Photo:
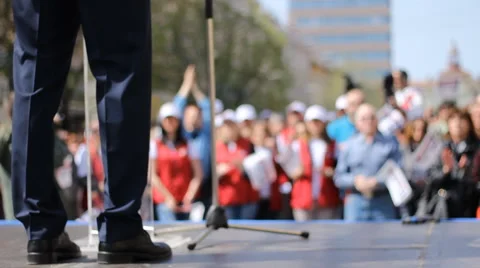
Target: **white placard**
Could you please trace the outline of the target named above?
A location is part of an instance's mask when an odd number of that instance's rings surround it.
[[[263,185],[271,183],[272,179],[276,177],[276,174],[271,154],[267,151],[263,151],[256,152],[246,157],[243,161],[243,167],[251,182],[253,187],[257,190],[260,190],[263,186]]]
[[[376,177],[379,182],[384,182],[388,190],[392,200],[393,204],[397,207],[404,205],[412,198],[413,191],[405,175],[399,166],[395,162],[391,160],[387,160],[387,162],[385,163],[377,174]]]
[[[301,166],[301,160],[299,154],[294,151],[290,146],[288,149],[276,157],[276,160],[280,165],[287,175],[288,177],[292,178]]]
[[[429,131],[425,136],[419,146],[415,151],[412,156],[410,160],[415,169],[420,170],[428,170],[431,166],[435,164],[444,147],[444,143],[439,133],[435,131]]]

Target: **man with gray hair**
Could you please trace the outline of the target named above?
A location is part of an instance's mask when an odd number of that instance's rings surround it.
[[[382,135],[377,128],[378,121],[377,121],[375,108],[369,104],[362,104],[358,108],[355,114],[354,119],[355,125],[359,133],[355,135],[348,141],[345,150],[341,151],[339,156],[334,179],[337,187],[347,193],[345,200],[344,217],[345,221],[382,220],[395,218],[396,214],[394,206],[385,185],[377,180],[375,176],[380,169],[389,159],[393,160],[400,165],[402,156],[395,138]]]

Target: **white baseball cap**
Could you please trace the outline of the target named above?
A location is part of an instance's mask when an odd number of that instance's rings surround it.
[[[335,104],[336,110],[342,110],[346,109],[347,105],[347,100],[345,95],[340,95],[342,96],[339,96],[336,100]]]
[[[238,107],[237,108],[235,112],[236,121],[239,122],[243,122],[249,120],[256,120],[257,116],[256,110],[255,109],[252,105],[248,104],[243,104]]]
[[[313,105],[309,107],[308,108],[305,112],[304,119],[306,121],[319,120],[323,122],[329,121],[328,120],[328,114],[327,110],[323,107],[319,105]]]
[[[162,120],[168,117],[173,117],[179,119],[181,118],[181,113],[177,106],[171,102],[167,102],[161,106],[160,111],[159,109],[158,119]]]
[[[294,101],[288,105],[287,108],[287,112],[297,112],[301,114],[304,114],[306,110],[307,107],[306,106],[303,102],[298,101]]]
[[[235,111],[231,110],[232,109],[228,109],[224,111],[223,110],[222,117],[222,124],[226,121],[236,122],[236,118]]]

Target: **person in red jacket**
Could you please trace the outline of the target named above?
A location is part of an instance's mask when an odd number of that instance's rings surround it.
[[[341,203],[339,192],[332,179],[335,165],[335,143],[329,139],[326,132],[327,112],[322,106],[316,105],[312,105],[306,111],[305,116],[305,120],[310,138],[309,143],[309,150],[313,168],[312,175],[312,197],[315,203],[311,214],[311,219],[337,219],[341,218],[341,211],[340,207]]]
[[[159,114],[159,119],[161,127],[161,137],[150,144],[150,158],[152,181],[152,193],[157,215],[161,221],[188,220],[191,205],[198,192],[202,178],[202,170],[198,153],[193,144],[189,144],[185,141],[180,132],[180,121],[181,115],[179,109],[172,103],[166,103],[161,108]]]
[[[216,144],[216,169],[219,180],[219,202],[220,206],[224,207],[228,219],[254,219],[257,209],[257,203],[259,199],[259,194],[253,188],[243,169],[243,159],[253,152],[253,146],[248,140],[241,138],[239,132],[235,117],[228,114],[224,114],[222,123],[219,128],[218,137]]]
[[[289,176],[293,179],[293,184],[291,194],[291,205],[293,212],[294,219],[297,221],[302,221],[311,220],[312,210],[314,206],[312,191],[312,162],[309,144],[309,135],[306,126],[304,122],[300,122],[296,124],[296,138],[292,143],[291,148],[293,153],[299,156],[301,164],[295,172]]]
[[[280,152],[284,152],[291,144],[295,136],[296,131],[295,130],[296,124],[303,121],[303,118],[306,107],[304,103],[298,101],[294,101],[287,106],[286,126],[280,133],[277,139],[277,145]]]
[[[275,163],[274,156],[276,152],[275,139],[269,136],[266,122],[259,121],[253,125],[251,138],[250,139],[254,147],[254,152],[267,152],[271,157],[272,165],[275,169],[276,173],[274,177],[265,179],[265,184],[259,189],[260,199],[258,205],[257,215],[256,215],[255,219],[260,220],[272,220],[277,218],[277,215],[281,208],[281,198],[279,190],[279,184],[278,180],[280,173],[279,166]]]

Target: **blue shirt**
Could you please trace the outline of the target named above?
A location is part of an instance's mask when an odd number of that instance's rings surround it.
[[[353,136],[356,132],[356,128],[347,115],[345,115],[341,117],[328,124],[327,129],[327,133],[330,138],[334,140],[338,143],[341,143],[346,141]]]
[[[210,179],[211,173],[211,135],[210,120],[211,122],[210,113],[210,103],[207,97],[197,103],[202,113],[202,118],[203,120],[202,127],[193,131],[188,131],[184,128],[182,123],[182,134],[188,142],[193,148],[199,152],[199,158],[201,162],[203,174],[204,174],[204,182]],[[174,97],[173,103],[183,112],[187,104],[187,98],[178,95]]]
[[[402,164],[402,154],[397,141],[393,136],[385,136],[379,133],[375,137],[372,143],[367,142],[365,136],[359,133],[354,136],[348,141],[345,150],[341,151],[339,156],[334,178],[336,186],[340,189],[350,189],[354,187],[354,180],[355,176],[361,175],[369,177],[374,176],[386,162],[387,160],[391,159],[401,166]]]

